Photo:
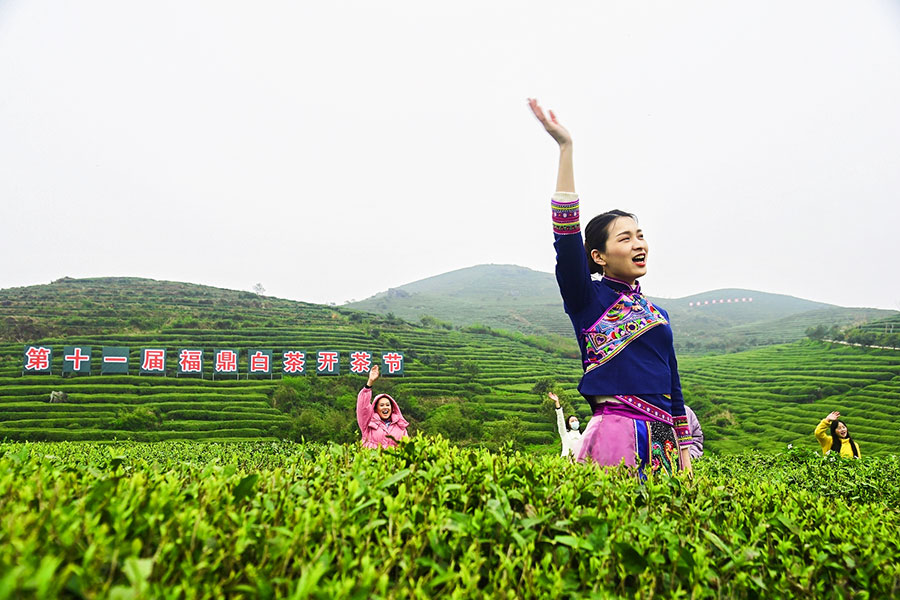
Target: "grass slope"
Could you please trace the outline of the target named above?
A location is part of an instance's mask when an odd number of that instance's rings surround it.
[[[386,351],[399,349],[407,354],[406,376],[395,383],[394,394],[402,402],[430,400],[430,405],[459,400],[482,405],[487,421],[519,416],[526,427],[526,442],[552,451],[557,442],[552,418],[540,411],[539,399],[529,392],[537,379],[549,377],[559,382],[584,418],[588,408],[574,390],[580,377],[579,362],[522,342],[489,334],[424,327],[349,310],[257,296],[249,293],[169,282],[124,278],[66,280],[49,285],[0,291],[0,321],[5,327],[0,338],[0,439],[92,440],[125,439],[146,440],[276,438],[283,434],[287,418],[271,404],[277,380],[220,380],[138,376],[21,376],[23,342],[40,342],[54,346],[54,372],[59,373],[61,346],[76,343],[93,345],[95,372],[99,370],[100,347],[105,344],[130,346],[133,367],[141,347],[162,344],[170,350],[169,368],[174,374],[174,351],[183,347],[275,348],[277,361],[283,348]],[[847,414],[850,427],[866,454],[895,451],[897,402],[900,397],[900,353],[799,342],[740,354],[705,357],[681,357],[681,370],[686,396],[704,423],[710,451],[729,452],[746,448],[772,449],[789,442],[816,447],[810,431],[822,416],[836,407]],[[136,431],[121,428],[120,413],[136,406],[152,407],[163,417],[156,430]],[[53,389],[69,392],[68,403],[51,405],[46,400]]]

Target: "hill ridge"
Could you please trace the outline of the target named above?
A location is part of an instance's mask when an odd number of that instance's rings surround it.
[[[394,287],[363,300],[348,303],[343,306],[385,315],[392,314],[413,322],[427,316],[461,326],[477,323],[530,335],[557,336],[571,340],[572,332],[570,321],[564,312],[554,274],[515,265],[482,264],[463,268]],[[808,327],[821,324],[849,326],[899,313],[882,309],[848,308],[792,296],[742,288],[720,288],[677,298],[648,297],[669,311],[675,333],[676,349],[683,353],[696,353],[733,351],[802,339]],[[798,318],[784,321],[793,314]]]

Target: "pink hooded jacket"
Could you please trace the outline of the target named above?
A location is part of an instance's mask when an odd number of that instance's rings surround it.
[[[357,419],[362,435],[363,446],[368,448],[389,447],[396,446],[398,441],[407,436],[408,421],[404,419],[396,402],[390,395],[380,394],[372,400],[372,388],[364,387],[359,393],[357,403]],[[378,400],[383,397],[388,398],[392,405],[391,421],[386,425],[376,413],[375,408]]]

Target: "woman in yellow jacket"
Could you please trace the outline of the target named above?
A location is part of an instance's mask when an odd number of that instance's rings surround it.
[[[837,411],[833,411],[822,420],[815,429],[815,436],[822,447],[823,453],[826,454],[830,451],[837,451],[841,456],[859,458],[859,452],[858,445],[853,441],[845,424],[839,420],[840,413]]]

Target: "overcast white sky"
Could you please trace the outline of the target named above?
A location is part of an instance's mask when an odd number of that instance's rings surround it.
[[[750,288],[849,306],[900,307],[900,1],[832,0],[609,2],[362,1],[168,2],[0,0],[0,288],[45,283],[63,276],[131,275],[245,289],[260,281],[271,295],[315,302],[343,302],[447,271],[482,263],[513,263],[544,271],[554,269],[549,201],[555,182],[557,147],[527,110],[526,96],[554,109],[575,138],[576,176],[584,220],[611,207],[637,212],[651,246],[645,291],[657,297],[677,297],[722,287]]]

